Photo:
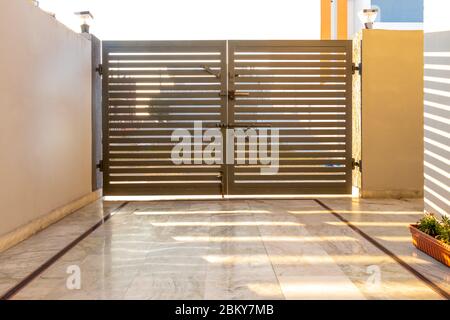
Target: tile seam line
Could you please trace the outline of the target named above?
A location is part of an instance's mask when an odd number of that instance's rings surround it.
[[[285,301],[286,300],[287,300],[286,296],[282,288],[280,280],[278,275],[273,264],[273,262],[269,254],[267,249],[266,244],[262,236],[260,226],[257,226],[258,233],[261,239],[262,245],[263,243],[264,250],[269,260],[271,268],[275,276],[281,293]],[[254,221],[255,221],[254,218],[255,218],[253,213],[252,216]],[[310,201],[312,200],[307,199],[306,200]]]
[[[92,226],[82,234],[75,239],[37,268],[31,273],[24,278],[18,283],[8,290],[0,297],[0,301],[5,300],[10,300],[34,280],[42,274],[67,253],[101,226],[107,222],[113,215],[125,207],[130,202],[123,202],[122,204],[103,217],[102,219]]]
[[[318,204],[328,211],[334,216],[341,221],[346,224],[346,226],[353,230],[378,249],[387,255],[397,263],[421,281],[437,294],[446,300],[450,300],[450,294],[445,290],[428,278],[399,257],[376,240],[346,219],[344,217],[329,206],[325,204],[319,199],[314,199]]]

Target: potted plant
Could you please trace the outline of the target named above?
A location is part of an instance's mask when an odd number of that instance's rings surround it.
[[[410,225],[410,231],[412,235],[414,245],[420,250],[426,253],[447,266],[450,267],[450,219],[444,216],[440,222],[433,214],[427,214],[415,224]]]

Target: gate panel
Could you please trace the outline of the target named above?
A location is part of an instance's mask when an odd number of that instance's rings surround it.
[[[228,190],[230,194],[351,194],[351,111],[352,49],[350,41],[229,41],[229,89],[236,96],[229,99],[229,127],[251,127],[257,130],[264,129],[279,129],[279,172],[274,175],[260,175],[262,164],[230,165],[228,172]]]
[[[227,118],[226,109],[227,98],[220,93],[226,91],[226,41],[125,42],[104,42],[103,53],[103,66],[104,186],[105,195],[165,195],[221,194],[223,186],[222,173],[224,169],[222,165],[209,165],[194,162],[193,149],[191,153],[192,163],[188,164],[176,165],[172,162],[171,155],[172,148],[179,142],[170,140],[174,129],[187,129],[192,136],[192,142],[196,144],[193,130],[195,121],[202,121],[203,130],[215,127],[220,123],[225,123]]]

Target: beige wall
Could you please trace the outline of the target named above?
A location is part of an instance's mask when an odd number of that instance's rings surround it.
[[[0,0],[0,130],[0,236],[5,234],[62,206],[91,192],[91,85],[90,42],[79,35],[72,32],[45,13],[29,4],[26,0]]]
[[[397,197],[421,196],[423,192],[423,45],[423,33],[419,31],[402,31],[364,30],[362,48],[363,53],[362,62],[363,66],[362,85],[362,192],[362,196]]]

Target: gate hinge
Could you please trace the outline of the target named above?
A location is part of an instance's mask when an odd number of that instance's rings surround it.
[[[357,73],[355,72],[358,71],[358,74],[361,75],[362,75],[362,63],[359,63],[357,66],[354,62],[352,65],[352,74],[353,74]]]
[[[101,64],[99,64],[95,70],[101,77],[103,74],[103,65]]]
[[[360,172],[362,172],[362,160],[356,161],[353,157],[352,160],[352,170],[353,170],[357,169],[355,168],[358,167]]]
[[[100,172],[104,172],[104,162],[105,161],[101,160],[100,161],[96,166],[97,170],[98,168]]]

